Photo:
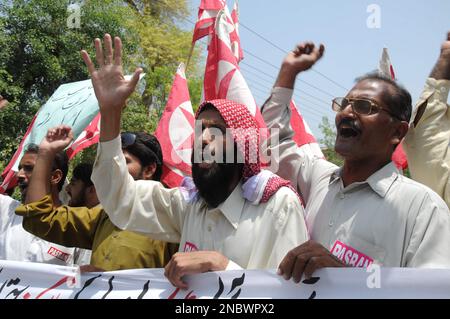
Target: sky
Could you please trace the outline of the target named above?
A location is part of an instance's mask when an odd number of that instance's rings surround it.
[[[419,97],[425,81],[438,57],[441,45],[450,29],[450,0],[390,0],[372,1],[358,0],[332,1],[316,0],[312,1],[296,0],[239,0],[241,44],[244,50],[244,60],[240,63],[241,70],[259,106],[269,95],[284,56],[300,42],[311,41],[325,44],[325,54],[312,70],[300,74],[297,78],[294,98],[300,111],[317,139],[322,136],[319,126],[322,116],[326,116],[334,123],[334,113],[331,109],[331,98],[338,96],[345,96],[354,84],[354,78],[377,69],[383,47],[387,47],[398,81],[410,91],[414,103]],[[199,0],[190,0],[192,14],[190,19],[196,22]],[[231,12],[235,0],[228,0],[227,4]],[[269,44],[265,39],[273,43]]]

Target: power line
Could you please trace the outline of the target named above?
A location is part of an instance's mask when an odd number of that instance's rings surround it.
[[[320,92],[333,98],[335,97],[334,95],[309,83],[301,79],[299,79],[297,80],[315,89]],[[243,51],[248,54],[259,60],[264,63],[278,70],[280,68],[273,64],[263,59],[252,53],[247,50],[244,49]]]
[[[309,106],[311,109],[312,110],[316,111],[318,115],[322,116],[323,115],[316,110],[325,108],[325,106],[322,106],[315,103],[315,102],[305,98],[305,97],[297,95],[295,92],[294,95],[297,99],[302,99],[300,100],[305,101],[311,104],[314,107]],[[249,83],[256,84],[269,92],[273,89],[259,82],[252,79],[253,80]],[[301,104],[304,105],[303,101]]]
[[[303,80],[299,79],[299,81],[317,90],[334,98],[335,96]],[[243,49],[244,52],[252,56],[269,65],[277,69],[278,70],[279,68],[271,63],[260,58],[254,54],[245,49]],[[189,19],[181,16],[178,16],[182,19],[192,24],[192,26],[196,24]],[[277,48],[282,50],[282,51],[286,53],[285,51],[274,44],[270,42],[270,41],[259,35],[258,36],[260,37],[273,45]],[[244,26],[246,29],[250,29],[248,27]],[[252,30],[253,33],[257,34],[256,32]],[[344,88],[344,89],[348,91],[348,89]],[[242,25],[241,21],[239,24]],[[335,83],[334,81],[328,78],[330,80],[334,82]],[[318,71],[315,72],[319,73]]]
[[[305,114],[307,114],[308,112],[309,115],[314,117],[320,120],[321,120],[322,116],[324,115],[316,111],[312,108],[311,109],[307,109],[305,108],[302,113]],[[249,87],[253,90],[264,93],[264,91],[256,87],[252,84],[249,84]]]
[[[303,93],[303,94],[312,98],[323,103],[323,104],[328,106],[330,103],[311,94],[297,87],[294,87],[294,91],[297,91]],[[260,73],[267,76],[268,77],[273,78],[272,75],[269,74],[249,64],[242,60],[240,64],[248,67],[251,68]],[[247,70],[246,67],[245,70]]]
[[[299,79],[299,81],[323,93],[332,97],[334,97],[334,96],[323,90],[303,80]],[[262,59],[247,50],[242,50],[245,52],[250,55],[271,66],[277,69],[278,71],[278,67],[274,65],[269,62]],[[311,115],[321,120],[323,115],[317,115],[311,111],[315,111],[315,109],[314,108],[308,109],[306,108],[302,111],[307,112],[311,112],[311,113]],[[323,102],[326,103],[326,102],[310,94],[305,91],[298,89],[299,91],[304,93],[304,94]],[[178,16],[182,19],[192,24],[192,26],[196,24],[187,18],[180,16]],[[205,45],[205,49],[207,52],[207,43],[202,43]],[[262,73],[268,75],[266,76],[272,77],[272,76],[266,73],[261,71]],[[259,37],[263,38],[265,40],[270,42],[270,41],[266,39],[259,35]],[[271,44],[278,48],[282,50],[282,49],[278,47],[274,44]],[[253,67],[251,65],[247,64],[245,64],[251,67]],[[249,29],[248,27],[244,26],[244,28]],[[258,90],[263,93],[265,93],[261,90]],[[256,34],[256,32],[252,31],[252,32]],[[262,99],[260,96],[258,97]],[[240,25],[242,25],[241,22]],[[241,63],[243,63],[242,60]],[[303,99],[305,99],[304,96]]]
[[[271,41],[267,39],[255,31],[246,26],[241,22],[239,22],[239,25],[244,27],[247,30],[258,37],[287,55],[288,52]],[[347,91],[349,90],[337,82],[330,78],[324,74],[318,71],[313,68],[311,68],[312,71],[318,74],[328,80],[332,83],[341,88]]]
[[[256,76],[258,76],[258,79],[263,80],[271,85],[274,83],[272,75],[269,74],[247,63],[244,60],[239,63],[241,69]],[[305,95],[318,101],[322,103],[324,108],[324,105],[327,109],[330,103],[309,93],[308,92],[297,87],[294,87],[294,92],[296,91],[302,93],[301,95],[293,93],[297,96],[297,97],[302,99],[310,103],[316,107],[321,107],[314,102],[304,97],[303,95]],[[270,81],[260,77],[260,76],[255,73],[250,71],[246,68],[241,67],[244,65],[268,77],[273,80],[270,83]],[[256,82],[253,78],[251,82]],[[204,43],[198,43],[200,44],[207,45]],[[271,88],[267,91],[271,92]]]

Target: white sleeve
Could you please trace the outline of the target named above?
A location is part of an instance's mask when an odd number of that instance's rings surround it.
[[[184,221],[186,204],[179,189],[166,189],[160,182],[140,180],[136,182],[129,173],[124,156],[121,149],[121,142],[119,136],[113,140],[98,144],[97,157],[93,168],[92,179],[99,199],[110,219],[119,228],[146,234],[155,239],[171,242],[179,242]]]
[[[448,95],[450,88],[450,81],[446,80],[437,80],[428,78],[424,90],[419,100],[416,110],[422,107],[426,108],[416,127],[412,124],[404,140],[403,146],[407,155],[409,169],[413,179],[426,185],[432,189],[441,196],[450,208],[450,154],[449,150],[450,134],[450,114],[447,102]]]
[[[308,201],[310,192],[313,182],[316,177],[314,172],[316,163],[320,163],[320,174],[324,174],[324,170],[332,169],[336,169],[335,165],[322,159],[313,159],[309,156],[305,156],[304,152],[297,145],[293,139],[294,132],[290,123],[291,113],[290,106],[293,90],[279,87],[274,87],[270,98],[266,101],[262,108],[262,114],[267,126],[270,130],[270,150],[273,163],[269,169],[283,178],[289,180],[303,198],[306,204]]]

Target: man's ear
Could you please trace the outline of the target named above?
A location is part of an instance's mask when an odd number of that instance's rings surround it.
[[[57,169],[52,172],[51,179],[50,181],[52,186],[54,185],[57,186],[59,182],[60,182],[63,177],[63,172],[59,169]]]
[[[155,172],[157,168],[157,164],[155,163],[151,163],[144,168],[143,173],[143,179],[146,180],[150,180],[152,179]]]
[[[401,121],[397,123],[396,122],[393,135],[391,139],[391,143],[394,145],[399,145],[407,133],[409,128],[409,123],[405,121]]]

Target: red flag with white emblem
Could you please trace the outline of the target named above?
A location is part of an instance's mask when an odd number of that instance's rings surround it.
[[[100,113],[98,113],[91,122],[86,128],[70,146],[66,151],[67,154],[70,160],[79,152],[88,147],[94,144],[98,143],[100,135]]]
[[[217,16],[214,33],[212,34],[210,43],[208,47],[208,55],[206,65],[204,80],[204,100],[223,99],[234,101],[241,104],[246,105],[250,112],[255,118],[260,128],[266,128],[266,126],[258,106],[242,74],[238,65],[238,61],[233,53],[231,43],[231,35],[236,31],[233,22],[228,19],[225,10],[221,10]]]
[[[235,29],[234,33],[230,34],[230,38],[233,52],[238,62],[240,62],[244,57],[242,48],[240,43],[239,28],[239,14],[238,3],[239,2],[235,1],[231,15],[231,19],[234,25]]]
[[[219,11],[223,9],[226,5],[226,0],[201,0],[199,7],[198,18],[194,28],[192,43],[193,43],[202,38],[212,33],[214,28],[216,17]]]
[[[379,71],[383,76],[389,77],[393,80],[395,80],[395,74],[388,52],[387,48],[383,48],[382,56],[379,65]],[[407,158],[406,154],[403,149],[401,142],[395,150],[392,156],[392,160],[399,169],[406,169],[408,166]]]
[[[194,115],[190,99],[185,73],[185,68],[184,64],[180,64],[176,73],[175,78],[169,96],[167,104],[154,135],[159,139],[163,154],[163,169],[162,182],[171,187],[176,187],[180,185],[184,176],[191,175],[191,156],[194,138]]]
[[[290,104],[291,114],[290,123],[294,133],[293,139],[298,146],[302,149],[306,156],[310,156],[312,158],[316,157],[321,158],[325,158],[319,146],[308,125],[298,110],[294,101],[292,99]]]

